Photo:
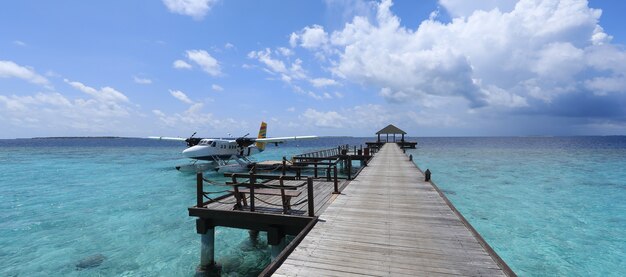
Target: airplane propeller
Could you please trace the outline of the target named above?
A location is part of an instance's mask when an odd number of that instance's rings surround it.
[[[197,132],[194,132],[189,138],[185,139],[185,143],[186,142],[188,147],[191,147],[196,145],[200,142],[201,138],[194,138]]]

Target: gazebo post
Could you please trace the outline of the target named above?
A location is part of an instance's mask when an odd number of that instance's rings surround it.
[[[389,135],[387,132],[386,137],[386,142],[389,142]]]
[[[404,142],[404,134],[402,134],[401,142]]]
[[[380,133],[376,134],[378,135],[378,139],[377,142],[380,143]]]

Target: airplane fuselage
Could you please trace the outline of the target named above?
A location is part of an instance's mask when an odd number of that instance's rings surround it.
[[[186,149],[182,152],[185,157],[198,160],[207,160],[212,161],[217,159],[224,160],[228,160],[234,157],[245,157],[262,152],[262,151],[254,145],[243,147],[240,146],[232,140],[214,139],[201,139],[199,143]]]

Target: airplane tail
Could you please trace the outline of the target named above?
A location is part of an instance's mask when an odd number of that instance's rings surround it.
[[[262,121],[259,131],[257,139],[258,138],[266,138],[267,128],[267,123],[263,122]],[[266,143],[260,142],[256,142],[256,147],[261,151],[263,151],[265,149]]]

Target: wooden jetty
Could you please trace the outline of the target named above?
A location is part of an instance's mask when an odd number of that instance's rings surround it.
[[[317,222],[317,218],[345,187],[350,179],[360,171],[354,161],[360,161],[360,165],[366,165],[371,156],[369,150],[344,145],[334,148],[320,150],[295,156],[290,163],[284,157],[281,164],[272,163],[274,174],[259,174],[254,166],[249,173],[226,173],[225,177],[230,177],[232,181],[225,183],[225,190],[215,192],[205,191],[204,182],[213,183],[204,179],[202,172],[197,174],[197,184],[196,205],[188,209],[190,216],[197,217],[196,230],[201,236],[201,257],[199,272],[204,274],[213,275],[220,270],[214,259],[215,226],[220,226],[245,229],[250,229],[250,236],[257,236],[259,231],[267,232],[267,240],[270,247],[273,260],[287,247],[286,236],[302,237]],[[290,245],[299,239],[294,239]],[[312,175],[306,177],[305,173]]]
[[[511,276],[515,275],[454,208],[432,183],[424,181],[424,174],[416,167],[396,144],[386,143],[355,180],[348,185],[319,218],[318,222],[275,272],[274,276],[483,276]]]
[[[204,189],[205,181],[201,173],[197,175],[197,204],[189,209],[189,215],[196,217],[196,230],[201,236],[201,258],[199,272],[215,274],[219,269],[214,260],[215,226],[249,229],[251,237],[258,236],[258,231],[265,231],[273,260],[259,276],[462,276],[516,276],[439,190],[430,180],[430,172],[423,173],[405,153],[404,145],[397,143],[384,143],[378,148],[341,146],[294,156],[290,163],[284,158],[278,175],[258,174],[253,167],[249,173],[232,173],[224,175],[231,178],[221,196],[215,197]],[[294,236],[288,244],[286,236]],[[342,177],[338,172],[345,172]]]

